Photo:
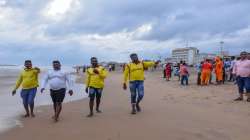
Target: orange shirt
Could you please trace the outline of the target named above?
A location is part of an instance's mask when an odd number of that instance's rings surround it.
[[[202,71],[211,71],[212,69],[212,64],[211,64],[207,62],[205,62],[202,66]]]

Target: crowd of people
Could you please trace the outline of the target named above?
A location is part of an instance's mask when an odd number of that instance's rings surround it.
[[[207,86],[211,84],[214,84],[213,79],[214,76],[215,78],[215,84],[218,85],[223,84],[226,82],[233,82],[238,85],[240,95],[239,98],[235,99],[235,101],[242,101],[243,99],[244,90],[245,88],[248,97],[247,101],[250,102],[250,53],[245,52],[241,52],[240,57],[236,58],[237,57],[233,56],[230,58],[222,58],[218,56],[213,59],[206,59],[195,66],[195,67],[197,74],[197,85],[203,86]],[[188,78],[190,74],[188,66],[184,61],[183,61],[172,67],[171,63],[167,63],[164,67],[163,74],[167,81],[169,81],[172,76],[173,70],[175,76],[178,76],[178,80],[181,81],[181,85],[188,85]]]

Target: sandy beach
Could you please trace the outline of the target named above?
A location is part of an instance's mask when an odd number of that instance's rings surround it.
[[[237,87],[231,83],[219,86],[213,85],[206,87],[198,87],[195,83],[195,76],[191,77],[190,86],[186,87],[182,87],[176,79],[166,82],[162,77],[161,72],[147,72],[145,84],[145,97],[142,106],[143,112],[136,115],[130,115],[130,92],[122,90],[122,74],[119,72],[110,73],[107,79],[101,108],[104,112],[101,114],[97,114],[92,118],[85,117],[89,112],[87,99],[63,104],[64,108],[61,119],[59,123],[54,123],[51,119],[52,111],[52,106],[43,106],[36,109],[36,118],[28,119],[20,119],[24,126],[14,128],[0,135],[0,140],[43,140],[47,139],[66,140],[70,139],[77,140],[167,140],[165,139],[174,140],[249,140],[250,136],[250,103],[245,102],[232,102],[237,95]],[[84,91],[82,91],[74,94],[83,94]],[[82,81],[82,76],[79,81]]]

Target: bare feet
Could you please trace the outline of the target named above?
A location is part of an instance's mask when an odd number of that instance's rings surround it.
[[[34,118],[35,116],[34,112],[33,114],[32,112],[31,117]]]
[[[98,113],[102,113],[102,111],[98,109],[96,109],[97,114]]]
[[[89,118],[93,117],[93,113],[90,113],[90,114],[86,116]]]
[[[141,112],[141,106],[140,108],[139,104],[137,104],[136,107],[137,112]]]
[[[30,115],[28,114],[26,114],[21,117],[26,118],[30,117]]]

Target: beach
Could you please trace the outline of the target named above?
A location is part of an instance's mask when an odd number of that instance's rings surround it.
[[[34,140],[55,139],[66,140],[70,139],[79,140],[85,139],[92,140],[153,140],[162,140],[166,139],[177,140],[249,140],[250,134],[249,135],[250,128],[249,124],[250,120],[250,103],[245,102],[232,102],[237,95],[237,87],[232,83],[228,83],[219,86],[213,85],[205,87],[198,87],[195,83],[195,76],[191,77],[190,87],[180,86],[175,77],[173,81],[167,82],[163,79],[160,71],[154,72],[146,72],[145,91],[145,97],[142,106],[143,111],[134,116],[130,114],[130,92],[122,90],[122,76],[121,72],[116,72],[110,73],[106,81],[101,108],[104,112],[100,114],[95,114],[93,118],[87,118],[86,116],[89,112],[87,99],[66,103],[63,105],[64,109],[59,123],[54,123],[51,118],[53,111],[51,106],[42,106],[36,109],[36,117],[31,119],[20,119],[23,126],[18,126],[0,135],[0,140]],[[78,77],[78,82],[82,82],[85,77]],[[80,91],[74,94],[82,94]]]

